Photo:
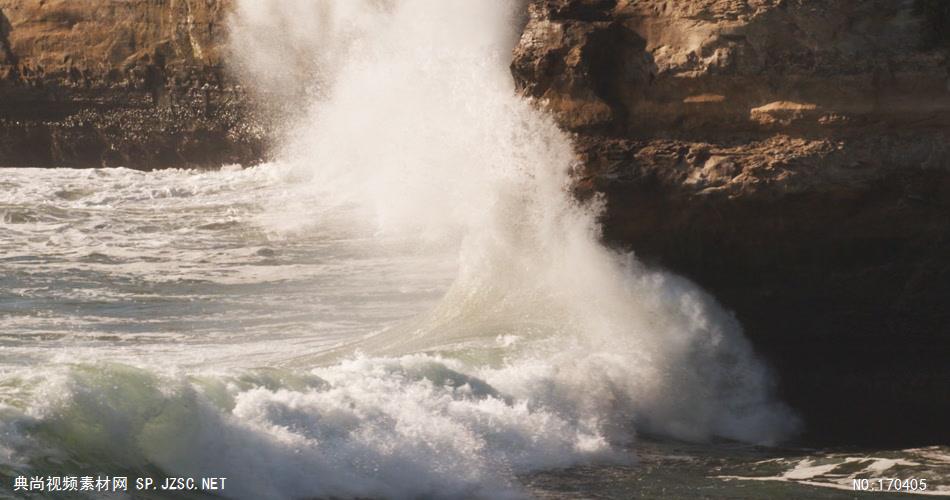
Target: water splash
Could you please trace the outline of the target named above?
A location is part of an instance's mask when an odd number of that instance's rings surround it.
[[[523,380],[505,389],[530,401],[546,399],[529,388],[540,382],[510,372],[526,369],[551,372],[543,378],[554,398],[615,427],[633,421],[640,428],[686,439],[707,439],[714,436],[757,442],[774,442],[792,429],[794,420],[783,406],[772,399],[769,376],[748,345],[737,322],[710,297],[684,279],[646,269],[631,256],[612,251],[599,244],[598,202],[579,203],[569,195],[570,172],[576,162],[568,137],[530,103],[516,96],[507,66],[516,36],[520,7],[509,1],[307,2],[305,7],[276,2],[242,2],[236,22],[242,40],[256,40],[255,33],[268,33],[268,43],[236,45],[245,63],[280,60],[284,44],[273,41],[288,32],[293,45],[312,52],[309,79],[327,84],[327,93],[313,102],[307,119],[295,126],[282,155],[298,177],[299,203],[348,208],[343,216],[380,234],[458,244],[459,277],[438,308],[418,321],[356,344],[369,354],[394,355],[422,352],[450,352],[479,359],[479,352],[492,352],[498,337],[520,339],[517,347],[480,358],[505,365],[500,381]],[[277,220],[298,221],[296,206]],[[327,29],[308,31],[314,22]]]
[[[330,330],[314,321],[310,338],[280,336],[281,323],[269,317],[233,327],[245,333],[236,337],[217,331],[152,348],[124,345],[68,358],[0,378],[1,477],[62,464],[82,464],[90,471],[232,477],[226,495],[241,498],[372,497],[519,497],[517,474],[586,462],[629,462],[638,432],[696,441],[720,438],[771,444],[794,432],[797,420],[773,395],[772,382],[732,316],[688,280],[643,267],[633,256],[616,252],[600,244],[599,201],[580,203],[570,195],[570,172],[576,165],[569,138],[545,115],[517,96],[507,67],[523,9],[516,2],[447,0],[241,0],[232,21],[233,55],[253,86],[271,98],[300,95],[293,89],[310,88],[304,120],[290,124],[278,163],[243,172],[144,174],[110,170],[119,185],[133,177],[135,188],[108,202],[127,207],[126,213],[174,226],[172,207],[194,214],[193,190],[177,191],[176,182],[197,182],[221,201],[259,184],[259,190],[227,224],[169,234],[158,248],[104,249],[118,262],[144,252],[151,258],[129,269],[146,276],[160,276],[186,243],[194,265],[180,271],[184,279],[198,275],[210,291],[270,305],[313,293],[335,323]],[[299,291],[284,297],[272,286],[260,287],[266,267],[225,279],[215,276],[222,254],[236,270],[242,257],[268,261],[282,241],[313,244],[323,265],[310,268],[316,290],[281,275]],[[416,309],[436,282],[430,275],[455,267],[457,277],[434,308],[407,321],[392,309]],[[74,204],[109,191],[79,180],[57,203]],[[227,249],[212,252],[215,230],[234,237]],[[240,242],[272,235],[245,257]],[[79,240],[100,231],[98,223],[77,226]],[[396,278],[406,280],[408,293],[382,289]],[[94,361],[141,359],[139,369]],[[116,262],[82,263],[92,276]],[[377,319],[339,318],[340,310]],[[305,265],[295,262],[283,271],[299,274]],[[154,210],[154,194],[163,195],[162,210]],[[21,224],[19,214],[3,224]]]

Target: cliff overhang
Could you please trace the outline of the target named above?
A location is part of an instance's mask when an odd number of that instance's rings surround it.
[[[579,197],[603,194],[608,202],[603,218],[606,239],[647,261],[685,275],[709,290],[737,315],[757,349],[775,369],[782,397],[805,416],[807,442],[906,446],[950,442],[950,308],[950,112],[950,59],[945,38],[950,22],[944,1],[830,0],[698,0],[687,2],[608,0],[535,0],[511,68],[519,89],[572,133],[582,165],[575,188]]]

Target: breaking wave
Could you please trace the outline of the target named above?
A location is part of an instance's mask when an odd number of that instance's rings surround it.
[[[569,138],[547,116],[516,95],[507,66],[523,11],[509,0],[338,0],[306,1],[240,0],[233,20],[233,53],[262,95],[288,95],[286,85],[313,88],[304,119],[289,126],[280,161],[252,169],[208,174],[237,196],[267,170],[268,194],[255,201],[261,209],[230,221],[265,233],[274,246],[302,235],[335,234],[318,251],[332,262],[340,241],[359,242],[362,259],[387,261],[370,272],[401,268],[407,282],[439,286],[427,273],[453,267],[457,274],[440,299],[425,312],[361,329],[360,319],[331,345],[314,348],[270,338],[274,355],[217,365],[213,357],[204,364],[150,366],[149,360],[119,364],[79,359],[5,378],[7,405],[1,408],[0,476],[34,468],[131,471],[230,477],[226,495],[240,498],[381,497],[519,497],[518,473],[595,462],[632,461],[637,434],[647,433],[695,442],[719,438],[755,443],[774,443],[793,433],[798,421],[775,397],[767,368],[757,359],[736,320],[708,295],[685,279],[646,268],[633,257],[600,244],[598,200],[580,203],[570,195],[570,174],[576,163]],[[358,290],[335,302],[334,310],[383,310],[386,297]],[[342,267],[338,280],[367,280],[358,267]],[[249,351],[271,349],[263,339]],[[325,333],[314,324],[312,338]]]

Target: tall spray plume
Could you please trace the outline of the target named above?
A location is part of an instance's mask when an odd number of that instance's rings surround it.
[[[459,274],[437,307],[415,320],[354,342],[324,364],[351,363],[355,351],[372,359],[433,359],[465,375],[467,383],[512,404],[551,415],[616,451],[629,448],[638,432],[689,440],[720,438],[772,444],[795,432],[798,420],[773,396],[773,381],[745,338],[737,321],[702,290],[683,278],[643,267],[633,256],[611,250],[600,243],[599,201],[579,202],[570,195],[571,172],[577,162],[568,136],[531,103],[517,96],[508,67],[525,6],[509,0],[241,0],[232,21],[232,48],[237,67],[263,95],[289,95],[292,89],[311,89],[302,119],[291,124],[278,156],[294,200],[273,206],[268,220],[274,230],[304,231],[314,222],[301,214],[337,219],[350,231],[373,235],[381,246],[398,240],[405,246],[452,248]],[[550,465],[550,461],[522,457],[522,469]],[[576,460],[584,460],[584,445],[575,443]]]

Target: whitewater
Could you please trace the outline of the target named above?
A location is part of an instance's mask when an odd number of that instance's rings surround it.
[[[549,472],[579,467],[636,468],[660,442],[772,445],[794,436],[801,423],[776,396],[769,370],[756,356],[734,317],[689,280],[640,264],[635,256],[602,246],[597,222],[601,201],[578,202],[569,191],[576,160],[569,139],[536,104],[517,97],[507,65],[525,12],[516,2],[497,0],[303,1],[240,1],[232,21],[233,61],[262,98],[279,99],[291,87],[305,89],[311,100],[288,127],[276,161],[250,168],[228,166],[215,171],[106,169],[4,169],[0,186],[0,479],[35,473],[229,477],[225,497],[245,499],[324,498],[522,498]]]

